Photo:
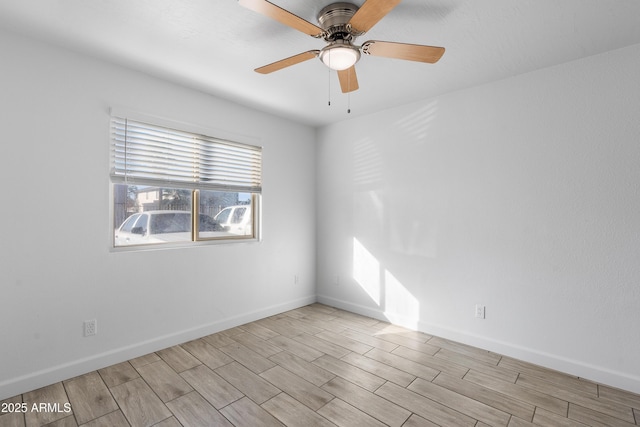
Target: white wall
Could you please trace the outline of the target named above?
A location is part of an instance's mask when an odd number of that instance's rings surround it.
[[[640,44],[616,51],[328,126],[319,131],[318,166],[318,300],[377,317],[383,317],[433,333],[640,393],[640,137]],[[474,319],[474,304],[486,305],[486,320]]]
[[[0,264],[0,399],[174,344],[315,301],[315,130],[298,124],[158,80],[145,75],[8,34],[0,34],[0,74],[0,178],[2,185]],[[258,140],[263,148],[263,242],[121,253],[110,251],[109,109],[112,105]],[[98,322],[98,335],[86,338],[82,337],[82,320],[95,318]],[[294,275],[298,274],[301,282],[294,285]]]

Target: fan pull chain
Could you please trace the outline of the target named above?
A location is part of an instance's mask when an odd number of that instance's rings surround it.
[[[331,69],[329,69],[328,74],[328,106],[331,106]],[[330,62],[330,59],[329,60]]]
[[[347,113],[349,114],[351,113],[350,104],[351,87],[350,82],[351,73],[349,73],[348,76],[348,86],[349,90],[348,95],[348,106]]]

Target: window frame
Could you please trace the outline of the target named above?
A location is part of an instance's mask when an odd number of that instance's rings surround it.
[[[261,170],[262,166],[262,146],[258,144],[259,140],[245,135],[239,135],[209,128],[147,115],[118,108],[112,108],[110,112],[110,127],[114,127],[114,120],[118,118],[167,129],[221,141],[232,145],[254,149],[259,153],[260,171],[259,191],[248,191],[244,188],[237,188],[226,186],[211,186],[192,184],[185,182],[160,182],[132,177],[114,177],[114,137],[112,128],[109,136],[110,168],[109,184],[110,228],[111,251],[126,251],[146,249],[158,249],[244,242],[261,242],[261,220],[262,186]],[[126,217],[120,224],[116,224],[116,200],[115,189],[118,184],[132,185],[157,186],[174,189],[187,190],[191,191],[191,239],[187,241],[171,242],[146,243],[126,245],[116,245],[115,235],[120,226],[132,215],[144,212],[135,212]],[[251,194],[247,206],[251,206],[251,233],[247,235],[238,235],[228,234],[217,236],[202,236],[199,229],[200,209],[200,190],[206,190],[222,192]],[[217,135],[215,138],[209,135]]]
[[[227,235],[223,237],[203,237],[199,236],[200,196],[200,190],[195,190],[192,194],[192,241],[195,242],[229,241],[240,240],[244,241],[249,240],[259,240],[259,233],[260,227],[258,226],[257,215],[259,208],[259,200],[261,195],[257,194],[251,194],[251,203],[246,206],[251,206],[251,229],[252,231],[250,236],[238,235]],[[221,211],[227,208],[226,206]]]

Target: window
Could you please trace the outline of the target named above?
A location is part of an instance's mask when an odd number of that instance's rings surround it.
[[[261,148],[120,117],[112,117],[111,126],[112,139],[111,180],[113,186],[114,246],[122,246],[247,239],[255,239],[257,235],[257,214],[261,191]]]

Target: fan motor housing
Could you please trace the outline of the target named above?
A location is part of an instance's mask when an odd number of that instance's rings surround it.
[[[350,41],[353,39],[353,35],[347,25],[351,18],[359,8],[354,4],[346,2],[337,2],[324,7],[319,13],[317,19],[322,29],[325,30],[324,37],[326,41],[332,41],[341,40]]]

